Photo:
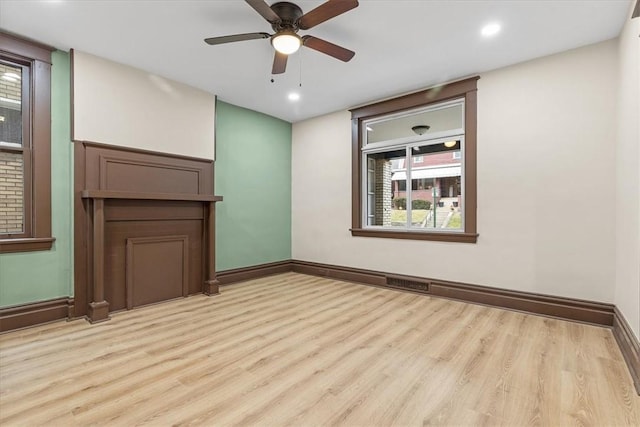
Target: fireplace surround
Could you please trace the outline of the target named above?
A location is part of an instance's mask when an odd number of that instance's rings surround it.
[[[74,210],[75,310],[73,317],[85,316],[92,323],[108,320],[110,312],[123,310],[198,293],[213,295],[219,293],[215,270],[215,204],[223,199],[214,195],[214,166],[212,160],[172,155],[87,142],[75,142]]]

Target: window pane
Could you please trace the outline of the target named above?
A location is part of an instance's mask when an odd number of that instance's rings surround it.
[[[442,144],[437,144],[414,147],[412,149],[411,180],[411,207],[412,227],[424,229],[438,229],[442,231],[462,231],[462,168],[461,159],[455,157],[451,153],[460,152],[460,139]],[[452,146],[448,147],[444,144]]]
[[[397,210],[393,208],[394,204],[402,203],[396,197],[398,191],[393,180],[393,170],[398,169],[400,165],[404,165],[406,157],[406,150],[402,149],[382,153],[368,154],[366,164],[368,165],[366,179],[366,185],[367,193],[365,209],[366,217],[366,224],[372,226],[382,226],[386,227],[406,225],[406,212],[404,212],[404,220],[397,214]],[[401,224],[397,224],[400,220]]]
[[[7,64],[0,63],[0,143],[9,144],[22,145],[22,131],[23,127],[21,106],[22,88],[21,84],[22,76],[22,72],[21,68],[12,66]]]
[[[21,83],[22,79],[22,68],[0,63],[0,179],[0,220],[0,234],[15,234],[24,232],[24,169],[23,154],[21,150],[15,150],[22,146],[22,137],[23,123],[21,107],[22,89]]]
[[[427,137],[432,134],[447,131],[461,129],[463,128],[463,104],[457,104],[429,111],[424,111],[389,119],[384,121],[366,123],[367,143],[371,143],[392,140],[420,135]],[[421,129],[412,130],[417,126],[426,126]]]

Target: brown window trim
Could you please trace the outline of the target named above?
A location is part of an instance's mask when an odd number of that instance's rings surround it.
[[[23,140],[23,151],[25,158],[25,219],[24,234],[0,235],[0,253],[49,250],[55,240],[52,236],[51,225],[51,59],[53,48],[5,33],[0,31],[0,55],[8,60],[28,65],[30,71],[29,86],[30,139]]]
[[[23,147],[22,146],[18,147],[10,146],[5,146],[0,144],[0,152],[1,152],[21,153],[25,151]]]
[[[477,151],[477,82],[479,75],[467,79],[435,87],[429,89],[350,110],[352,115],[352,228],[350,229],[352,236],[455,242],[476,243],[478,235],[477,230],[477,186],[476,173]],[[361,172],[361,155],[362,137],[360,133],[363,121],[384,115],[404,111],[458,98],[465,98],[465,175],[464,232],[460,233],[452,232],[438,232],[370,229],[362,227]]]

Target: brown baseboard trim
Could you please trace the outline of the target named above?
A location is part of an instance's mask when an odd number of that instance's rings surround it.
[[[290,260],[276,262],[247,267],[220,271],[216,273],[216,277],[220,285],[227,285],[243,281],[265,277],[271,275],[279,274],[292,271],[291,266],[292,261]]]
[[[386,280],[384,274],[377,272],[338,266],[293,260],[292,263],[292,271],[299,273],[325,277],[330,278],[378,286],[386,286]]]
[[[0,332],[5,332],[37,325],[63,319],[73,318],[74,299],[65,297],[51,300],[25,304],[4,308],[0,308]]]
[[[569,298],[550,296],[518,291],[513,291],[468,284],[432,281],[430,288],[430,294],[443,297],[475,303],[543,315],[562,319],[582,322],[605,326],[613,326],[613,305]]]
[[[640,342],[631,329],[626,319],[617,307],[614,308],[613,334],[620,348],[622,354],[627,365],[635,386],[636,391],[640,396]]]
[[[469,302],[541,315],[611,327],[613,323],[613,312],[614,306],[610,304],[567,298],[467,284],[420,277],[407,276],[353,268],[292,260],[292,271],[307,274],[404,290]]]

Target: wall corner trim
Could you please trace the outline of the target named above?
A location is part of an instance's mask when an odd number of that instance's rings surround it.
[[[622,313],[616,306],[614,312],[613,326],[612,331],[627,365],[635,386],[636,391],[640,396],[640,342],[631,329],[631,327]]]

